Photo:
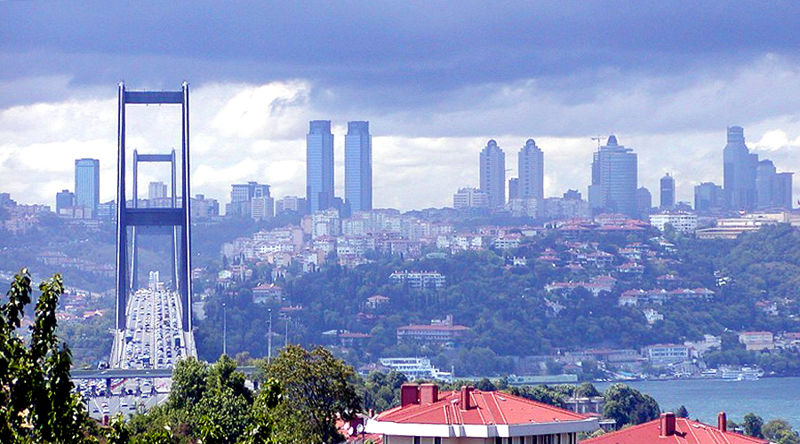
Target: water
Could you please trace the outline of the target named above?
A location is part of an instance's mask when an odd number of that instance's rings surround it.
[[[739,423],[746,413],[752,412],[760,416],[766,421],[779,418],[787,420],[796,430],[800,428],[800,377],[788,378],[765,378],[755,381],[696,380],[652,381],[638,381],[627,384],[632,387],[655,398],[663,411],[673,410],[682,405],[686,406],[690,418],[699,420],[708,424],[716,424],[718,412],[725,411],[729,419]],[[608,387],[609,383],[599,383],[595,385],[600,391]]]

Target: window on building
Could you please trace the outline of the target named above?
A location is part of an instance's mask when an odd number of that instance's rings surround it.
[[[413,439],[413,443],[416,444],[421,444],[421,437],[417,436],[416,435]]]
[[[441,437],[435,437],[434,440],[434,444],[442,444],[442,442]]]

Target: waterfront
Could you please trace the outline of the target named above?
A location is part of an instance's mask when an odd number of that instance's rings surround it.
[[[730,381],[718,379],[656,381],[635,381],[627,384],[655,398],[663,411],[673,410],[682,405],[686,407],[691,418],[696,418],[708,424],[716,424],[716,416],[718,412],[725,411],[730,419],[738,423],[746,413],[752,412],[764,418],[764,422],[777,418],[786,419],[795,429],[800,428],[800,377],[766,378],[754,381]],[[596,383],[597,390],[605,390],[610,383]]]

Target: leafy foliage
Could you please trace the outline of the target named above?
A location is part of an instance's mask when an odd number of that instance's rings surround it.
[[[0,308],[0,442],[81,442],[86,437],[84,433],[88,428],[86,413],[78,395],[72,392],[73,386],[70,380],[71,354],[66,344],[60,342],[56,334],[57,325],[56,312],[59,296],[64,292],[61,276],[57,274],[39,285],[40,294],[35,306],[33,324],[30,328],[30,339],[27,345],[18,331],[21,327],[25,306],[31,303],[32,288],[30,274],[25,268],[15,278],[7,294],[8,300]]]
[[[280,442],[338,442],[341,438],[334,424],[338,416],[346,420],[352,418],[361,409],[361,400],[358,395],[354,383],[356,375],[352,368],[336,358],[326,348],[318,347],[310,351],[291,345],[282,350],[280,354],[272,361],[264,364],[265,375],[280,382],[282,397],[276,408],[276,416],[282,418],[276,425],[276,435]]]

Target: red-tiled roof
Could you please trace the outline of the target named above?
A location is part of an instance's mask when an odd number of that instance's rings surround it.
[[[498,391],[484,391],[473,389],[470,396],[472,409],[464,410],[459,405],[460,391],[439,392],[438,402],[413,404],[388,410],[377,416],[377,421],[399,423],[422,424],[475,425],[493,425],[544,423],[586,420],[586,416],[545,404],[539,403]]]
[[[459,325],[409,325],[407,326],[400,327],[396,330],[409,331],[462,331],[469,330],[469,328],[465,326]]]
[[[676,418],[675,433],[669,436],[661,436],[661,420],[657,419],[649,422],[580,442],[580,444],[673,444],[767,444],[767,441],[731,432],[724,432],[715,427],[696,421],[683,418]]]

